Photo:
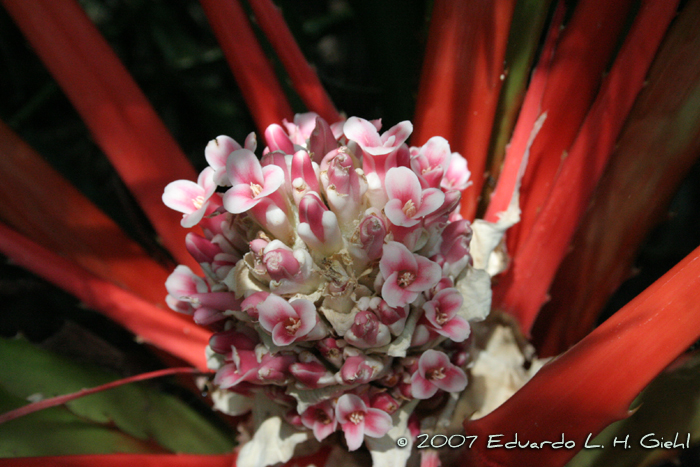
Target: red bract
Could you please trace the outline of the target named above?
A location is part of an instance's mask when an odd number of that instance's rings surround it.
[[[1,1],[80,113],[175,258],[193,267],[197,261],[224,280],[245,252],[256,262],[254,271],[275,281],[276,292],[297,291],[306,261],[294,251],[259,237],[246,245],[225,244],[223,229],[245,229],[241,224],[222,225],[215,214],[222,202],[209,183],[232,184],[222,203],[232,213],[251,211],[254,220],[278,237],[288,235],[287,206],[274,192],[285,183],[293,187],[301,237],[315,254],[331,255],[341,249],[340,233],[358,227],[352,261],[363,267],[379,260],[384,301],[356,303],[362,309],[348,326],[349,342],[363,349],[380,345],[406,323],[406,305],[428,289],[436,288],[419,325],[427,339],[442,336],[466,340],[470,326],[454,315],[454,284],[440,282],[441,274],[473,262],[466,245],[472,233],[467,223],[455,218],[429,260],[414,254],[400,242],[383,242],[387,234],[407,244],[419,242],[412,229],[442,224],[464,189],[463,216],[472,220],[482,188],[501,85],[507,69],[503,64],[515,0],[484,2],[435,1],[419,93],[414,140],[425,147],[410,153],[406,144],[411,124],[405,121],[380,134],[378,122],[353,118],[338,126],[339,116],[269,0],[250,0],[251,8],[290,75],[292,85],[314,113],[281,127],[282,120],[292,118],[290,107],[238,0],[205,0],[201,2],[260,130],[264,130],[268,149],[261,166],[254,154],[255,139],[247,139],[245,146],[219,136],[205,151],[212,169],[196,183],[176,182],[166,189],[168,203],[186,215],[181,223],[189,228],[201,220],[205,237],[192,233],[185,242],[178,218],[159,204],[165,183],[196,176],[140,91],[74,0]],[[620,51],[616,52],[634,2],[580,0],[559,38],[565,10],[559,5],[531,81],[486,221],[496,222],[519,199],[523,219],[505,238],[514,260],[495,291],[496,305],[515,317],[528,335],[554,281],[552,312],[540,317],[538,338],[546,352],[555,354],[582,338],[592,325],[604,300],[621,279],[637,245],[697,152],[700,121],[697,99],[700,1],[688,1],[655,67],[678,69],[683,91],[673,88],[679,81],[648,70],[676,12],[678,1],[643,0]],[[562,432],[580,448],[586,436],[625,416],[635,395],[700,336],[700,307],[695,295],[700,286],[700,249],[696,251],[605,323],[541,371],[501,407],[480,420],[464,422],[468,435],[479,435],[479,442],[466,452],[475,465],[563,465],[577,450],[489,450],[483,442],[496,433],[537,441],[558,439]],[[14,261],[63,288],[153,344],[205,371],[204,349],[212,333],[154,305],[164,294],[165,271],[2,126],[2,185],[30,200],[33,207],[15,210],[13,201],[0,208],[3,220],[13,227],[0,226],[0,250]],[[430,350],[410,366],[388,369],[380,377],[397,390],[388,396],[343,394],[334,412],[329,404],[310,405],[297,419],[323,440],[340,424],[350,450],[358,449],[365,436],[382,437],[392,426],[387,412],[399,396],[428,399],[439,390],[456,391],[467,380],[443,352]],[[278,347],[326,337],[312,303],[301,298],[288,302],[265,291],[242,297],[220,295],[181,270],[169,281],[170,305],[179,311],[199,314],[198,322],[212,324],[222,317],[208,312],[211,302],[243,301],[241,307],[249,319],[259,323]],[[312,388],[332,384],[332,374],[311,354],[304,357],[256,355],[256,339],[229,329],[212,337],[212,347],[226,359],[217,379],[225,387],[286,381],[290,374]],[[5,460],[4,465],[60,465],[231,466],[237,456],[109,456]],[[337,341],[329,337],[318,344],[323,357],[337,366],[344,384],[365,383],[385,370],[375,355],[344,355]],[[388,190],[386,209],[361,213],[357,200],[366,192],[381,198],[385,182]],[[554,279],[592,195],[596,201],[575,244],[580,247]],[[362,170],[335,142],[342,130],[364,155]],[[678,166],[668,161],[660,178],[647,182],[660,166],[643,152],[678,155]],[[445,136],[468,160],[452,153],[435,135]],[[658,107],[662,113],[648,125],[643,117]],[[98,241],[85,234],[87,224],[102,233]],[[51,202],[51,193],[59,193],[64,209]],[[681,148],[659,149],[661,138]],[[628,248],[615,243],[617,238],[633,238]],[[328,451],[321,451],[315,464],[324,465]],[[612,151],[622,130],[621,153]],[[309,153],[296,147],[309,138]],[[650,90],[636,98],[648,78]],[[70,244],[74,234],[85,251]],[[280,150],[293,156],[289,166]],[[618,191],[618,180],[624,180],[626,191]],[[431,452],[424,463],[438,462]],[[614,64],[598,89],[609,63]],[[660,185],[664,199],[654,199]],[[326,199],[312,192],[324,188]],[[466,185],[471,170],[475,185]]]

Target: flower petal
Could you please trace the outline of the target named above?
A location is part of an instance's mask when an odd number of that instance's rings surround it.
[[[298,315],[292,306],[284,299],[271,293],[263,302],[257,305],[257,310],[259,314],[259,321],[262,327],[268,332],[272,332],[277,324],[290,318],[294,319],[298,319]]]
[[[392,419],[390,415],[384,411],[379,409],[370,408],[365,415],[364,422],[365,422],[364,433],[367,436],[375,438],[379,438],[385,435],[392,427]]]
[[[253,183],[264,186],[264,179],[262,169],[259,161],[253,152],[247,149],[240,149],[231,153],[228,157],[226,167],[228,177],[232,185],[244,184],[248,185]]]
[[[238,184],[229,189],[223,196],[223,204],[225,209],[229,212],[235,214],[246,212],[257,205],[262,200],[259,198],[255,198],[249,185],[242,184]]]
[[[413,375],[411,379],[411,391],[414,398],[419,399],[428,399],[436,393],[438,388],[436,386],[416,372]]]
[[[341,425],[344,432],[349,451],[354,451],[361,447],[364,440],[364,431],[365,425],[363,420],[357,424],[350,422]]]
[[[415,272],[418,266],[416,258],[403,244],[394,241],[386,243],[383,247],[383,253],[379,265],[382,275],[387,279],[392,273],[400,271],[410,271]]]
[[[410,169],[406,167],[394,167],[387,171],[385,179],[385,187],[389,199],[397,199],[401,200],[402,207],[407,201],[411,200],[415,203],[416,207],[420,206],[422,190],[419,180],[415,173]],[[441,200],[440,205],[443,204]]]
[[[194,182],[187,180],[178,180],[168,184],[165,188],[162,198],[164,204],[171,209],[187,214],[191,213],[198,209],[194,204],[194,200],[199,196],[204,196],[204,189]]]

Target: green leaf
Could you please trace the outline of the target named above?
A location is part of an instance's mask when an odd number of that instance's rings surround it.
[[[158,447],[132,437],[116,429],[101,425],[82,419],[63,407],[55,407],[19,418],[0,425],[0,457],[16,457],[73,454],[138,453],[155,453],[162,452]],[[26,401],[0,388],[0,413],[23,406]]]
[[[152,439],[168,451],[207,454],[228,452],[233,448],[232,438],[221,432],[188,406],[173,396],[159,393],[140,384],[130,384],[71,401],[65,405],[73,414],[94,424],[111,425],[130,436],[144,441]],[[80,390],[105,384],[119,378],[114,374],[90,365],[80,365],[38,348],[23,340],[0,340],[0,354],[4,363],[0,366],[0,387],[16,398],[24,399],[37,394],[44,398],[76,392]],[[45,429],[38,424],[34,431],[35,436]]]
[[[654,445],[654,440],[673,441],[678,432],[678,443],[685,443],[690,433],[691,445],[700,439],[700,370],[700,359],[696,356],[694,360],[680,369],[660,375],[635,402],[634,406],[639,408],[631,417],[613,424],[608,427],[588,444],[593,445],[603,445],[604,449],[584,449],[569,463],[567,467],[622,467],[644,465],[673,453],[668,450],[643,448],[640,443],[643,437],[654,434],[646,438],[645,445]],[[629,449],[624,449],[626,439]]]

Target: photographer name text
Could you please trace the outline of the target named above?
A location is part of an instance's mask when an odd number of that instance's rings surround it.
[[[629,449],[636,445],[645,449],[690,449],[690,433],[675,433],[672,438],[660,436],[655,433],[649,433],[635,440],[628,435],[614,437],[608,447],[615,449]],[[490,434],[485,439],[487,449],[575,449],[577,445],[576,441],[567,438],[565,434],[554,440],[539,440],[535,441],[524,439],[516,433],[509,439],[503,434]],[[449,448],[457,449],[464,446],[468,449],[472,448],[479,437],[478,435],[467,435],[455,434],[451,435],[437,434],[430,435],[425,433],[417,436],[415,443],[417,449],[434,448],[432,449]],[[595,442],[593,433],[589,433],[582,445],[582,449],[602,449],[606,446]],[[400,447],[405,447],[409,444],[407,438],[399,438],[396,443]]]

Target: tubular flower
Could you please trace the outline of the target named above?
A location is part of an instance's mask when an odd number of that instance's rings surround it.
[[[236,303],[216,311],[222,330],[210,340],[208,355],[220,391],[236,392],[256,399],[256,405],[273,404],[288,427],[321,441],[336,431],[343,431],[349,450],[357,450],[367,437],[374,439],[408,434],[406,423],[398,433],[387,434],[397,419],[408,419],[421,399],[444,400],[449,393],[460,394],[468,384],[464,370],[470,363],[464,343],[470,332],[470,323],[485,318],[491,305],[488,274],[475,270],[468,254],[472,231],[456,212],[460,199],[451,182],[441,188],[450,160],[458,158],[443,138],[434,138],[422,148],[406,148],[415,158],[395,157],[413,127],[406,121],[380,137],[375,124],[353,117],[346,122],[344,135],[333,136],[329,125],[316,115],[296,116],[294,125],[272,125],[267,131],[262,168],[251,149],[238,149],[229,137],[217,137],[218,145],[232,149],[226,163],[228,180],[218,179],[223,192],[223,208],[211,211],[205,222],[219,227],[189,241],[196,260],[201,261],[206,277],[200,278],[181,265],[168,280],[169,300],[177,312],[193,313],[193,298],[214,291],[235,297]],[[376,160],[366,162],[367,157],[388,156],[382,160],[382,176],[386,182],[380,192],[367,190],[365,167],[377,169]],[[237,465],[263,466],[244,454],[257,443],[269,441],[265,424],[258,425],[259,432],[241,452]],[[220,250],[216,245],[228,245],[233,263],[224,277],[210,266]],[[281,406],[266,398],[270,384],[285,393]],[[221,170],[221,154],[207,158],[218,165],[210,170]],[[259,206],[274,210],[274,226]],[[454,244],[461,245],[458,254],[448,254]],[[374,456],[378,454],[371,443],[367,443]]]

